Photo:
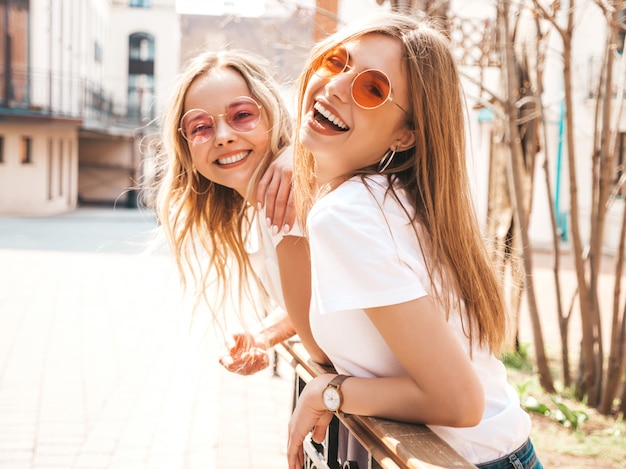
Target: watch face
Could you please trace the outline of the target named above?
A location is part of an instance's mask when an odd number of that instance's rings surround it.
[[[341,402],[341,398],[337,389],[332,387],[324,389],[323,396],[323,400],[326,407],[329,411],[335,411],[339,409]]]

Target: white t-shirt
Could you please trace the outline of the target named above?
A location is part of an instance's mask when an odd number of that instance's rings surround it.
[[[409,301],[429,294],[430,284],[421,250],[415,238],[415,233],[403,208],[390,196],[384,197],[387,182],[383,176],[369,177],[369,190],[358,177],[349,180],[316,202],[309,215],[308,224],[312,269],[311,327],[315,340],[341,372],[360,377],[381,377],[407,374],[367,316],[363,309]],[[520,406],[518,395],[508,383],[504,365],[486,349],[473,349],[472,364],[483,386],[485,394],[485,410],[482,422],[473,428],[429,427],[469,461],[476,464],[499,458],[519,448],[529,436],[531,423],[528,415]],[[449,323],[463,347],[469,353],[469,341],[462,330],[460,314],[451,312]]]
[[[266,290],[272,301],[279,307],[286,311],[276,248],[285,236],[302,236],[301,230],[297,224],[286,234],[281,231],[276,234],[272,234],[271,230],[266,223],[266,219],[265,208],[263,210],[256,212],[256,216],[251,227],[251,231],[249,241],[246,247],[252,268]]]

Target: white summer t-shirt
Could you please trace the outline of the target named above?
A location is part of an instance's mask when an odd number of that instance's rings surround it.
[[[265,208],[263,210],[256,212],[256,216],[251,228],[250,238],[246,247],[252,268],[266,290],[272,301],[279,307],[286,311],[282,287],[277,253],[276,249],[279,243],[283,240],[285,236],[302,236],[301,230],[297,224],[286,234],[280,232],[273,235],[271,229],[267,226],[266,219]]]
[[[309,212],[308,225],[312,267],[312,294],[310,320],[314,338],[339,371],[358,377],[383,377],[407,374],[362,309],[410,301],[429,294],[430,283],[425,266],[423,255],[415,238],[415,232],[404,209],[390,196],[384,196],[387,183],[383,176],[369,177],[369,190],[359,178],[353,178],[318,200]],[[508,383],[504,365],[487,350],[473,348],[472,363],[485,391],[485,410],[481,423],[471,428],[428,426],[469,461],[476,464],[499,458],[519,448],[529,436],[531,423],[528,415],[520,406],[518,395]],[[460,314],[451,311],[448,323],[469,355],[469,342],[462,329]],[[411,207],[407,200],[403,200],[404,207]]]

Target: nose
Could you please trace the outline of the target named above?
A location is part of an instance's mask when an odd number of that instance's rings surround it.
[[[214,137],[214,146],[222,146],[226,144],[231,143],[235,140],[235,132],[227,122],[226,120],[226,116],[221,115],[221,116],[214,117],[215,132]]]
[[[330,78],[325,88],[327,95],[335,96],[341,101],[345,103],[350,102],[352,80],[354,79],[354,72],[348,68],[343,72],[338,74]]]

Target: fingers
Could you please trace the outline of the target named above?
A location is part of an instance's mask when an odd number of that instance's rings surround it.
[[[275,165],[270,165],[265,172],[261,178],[257,187],[256,192],[256,199],[261,207],[265,207],[266,203],[268,189],[269,190],[274,193],[274,198],[276,195],[277,187],[272,187],[272,182],[274,179],[274,175],[277,171]]]
[[[287,452],[288,466],[289,469],[302,469],[304,465],[304,452],[303,445],[304,437],[300,438],[295,438],[291,432],[291,427],[289,436]]]
[[[233,354],[237,349],[247,349],[246,342],[249,340],[244,333],[235,333],[230,337],[229,337],[225,345],[229,353]]]
[[[311,435],[313,440],[317,443],[321,443],[325,440],[328,427],[333,418],[334,414],[330,412],[326,412],[321,415],[315,426],[312,431]]]
[[[269,355],[266,350],[254,347],[248,351],[222,356],[219,359],[219,363],[230,372],[246,376],[256,373],[268,367],[270,363]]]
[[[288,469],[302,469],[304,465],[304,453],[303,446],[301,443],[294,451],[293,453],[288,453]]]
[[[295,206],[291,192],[291,177],[286,177],[285,173],[279,173],[275,172],[271,181],[267,184],[264,195],[264,199],[265,213],[268,223],[272,228],[274,233],[285,229],[285,224],[292,228],[295,217]],[[289,218],[285,217],[287,213],[291,214]]]
[[[312,393],[306,394],[306,389],[311,385],[311,381],[300,395],[288,426],[288,445],[287,452],[289,468],[301,469],[304,463],[304,458],[303,443],[310,431],[311,437],[315,442],[324,442],[327,429],[334,415],[324,409],[319,409],[321,401],[318,396],[317,389],[313,389]]]
[[[292,193],[292,171],[290,165],[286,165],[281,160],[277,160],[269,167],[261,179],[257,188],[257,200],[260,206],[265,208],[265,212],[268,223],[276,234],[279,231],[288,232],[293,226],[296,216],[294,199]]]
[[[279,223],[274,223],[274,225],[279,227],[284,233],[288,233],[293,226],[296,220],[296,210],[294,196],[291,183],[283,183],[276,198],[274,213],[274,221],[283,220]]]

